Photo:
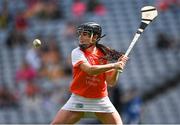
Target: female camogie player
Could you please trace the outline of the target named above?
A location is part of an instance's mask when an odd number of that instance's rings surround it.
[[[83,116],[85,112],[93,112],[100,121],[105,124],[122,124],[122,122],[119,114],[109,99],[107,90],[107,86],[114,86],[117,82],[119,70],[123,70],[128,59],[128,57],[126,57],[122,54],[103,45],[97,42],[104,36],[101,36],[102,30],[101,26],[98,24],[93,22],[89,22],[80,25],[77,30],[79,37],[79,47],[75,48],[71,53],[73,68],[73,79],[70,88],[72,94],[70,98],[67,102],[59,111],[52,122],[52,124],[72,124],[78,122]],[[114,63],[112,61],[114,60],[119,60]]]

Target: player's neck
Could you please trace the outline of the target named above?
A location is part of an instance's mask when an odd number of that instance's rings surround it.
[[[86,49],[86,51],[91,53],[95,51],[96,51],[97,48],[96,48],[95,44],[90,47]]]

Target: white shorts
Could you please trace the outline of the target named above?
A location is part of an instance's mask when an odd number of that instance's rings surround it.
[[[105,96],[107,97],[97,99],[87,98],[74,94],[72,94],[70,98],[67,102],[61,109],[66,110],[74,111],[91,112],[98,112],[111,113],[116,111],[115,107],[113,105],[110,100],[108,96]]]

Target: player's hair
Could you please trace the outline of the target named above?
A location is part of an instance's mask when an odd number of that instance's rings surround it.
[[[99,44],[97,41],[96,46],[96,47],[100,49],[103,53],[105,56],[103,58],[109,61],[117,61],[124,53],[123,52],[119,52],[106,46],[102,44]]]

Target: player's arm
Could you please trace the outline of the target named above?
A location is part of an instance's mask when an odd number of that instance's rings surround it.
[[[80,69],[90,75],[97,75],[113,69],[121,69],[120,65],[119,67],[119,62],[115,63],[113,63],[102,65],[91,65],[88,63],[84,63],[80,64]]]
[[[97,75],[105,72],[112,69],[120,69],[121,67],[119,66],[119,62],[113,63],[102,65],[93,65],[89,64],[88,60],[87,60],[82,51],[78,49],[74,49],[72,52],[72,55],[71,53],[73,67],[78,67],[83,71],[90,75]]]
[[[117,69],[113,69],[111,70],[106,72],[106,81],[109,86],[115,86],[118,80],[119,72]],[[128,59],[128,57],[123,56],[121,57],[120,57],[118,61],[119,61],[120,70],[121,68],[123,70],[125,66]]]
[[[106,81],[108,85],[112,87],[115,86],[118,80],[119,74],[118,70],[113,69],[111,70],[106,72]]]
[[[113,63],[102,65],[93,65],[89,64],[89,63],[83,53],[83,52],[77,49],[75,49],[74,51],[73,49],[71,56],[72,54],[72,63],[74,67],[75,67],[79,66],[81,70],[85,72],[90,75],[97,75],[105,72],[109,70],[115,69],[120,70],[122,69],[122,67],[120,63],[120,62]]]

